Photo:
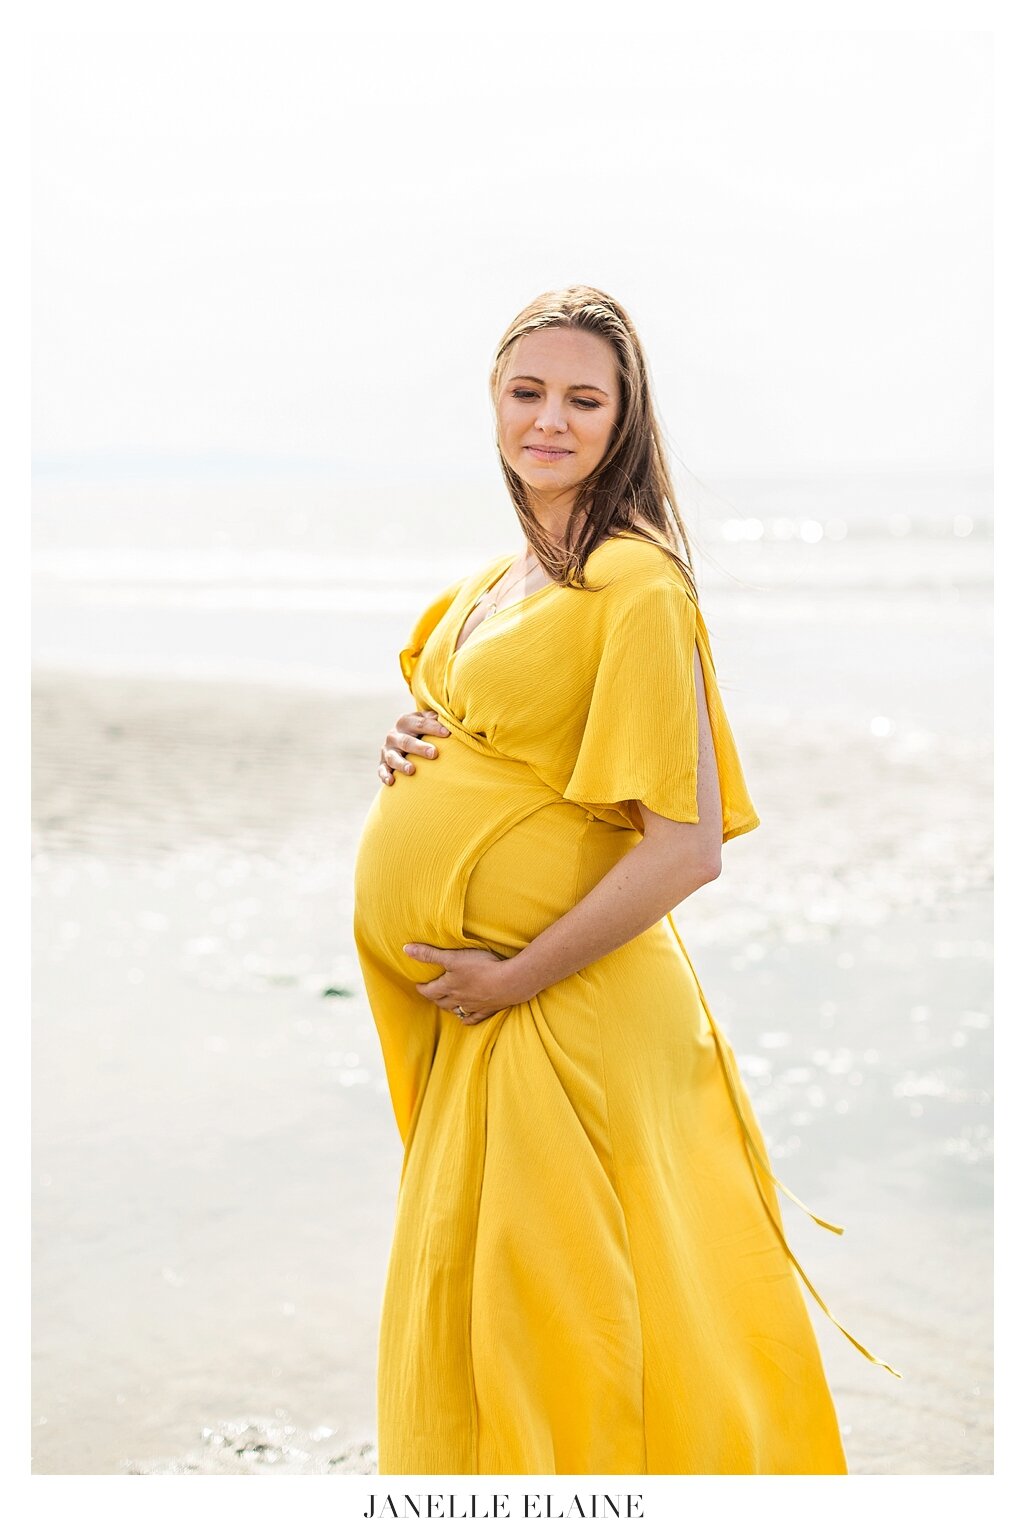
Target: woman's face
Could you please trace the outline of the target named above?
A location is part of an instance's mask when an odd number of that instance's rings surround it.
[[[520,337],[510,350],[497,402],[499,444],[505,462],[545,501],[552,502],[571,489],[597,466],[608,449],[621,403],[614,349],[603,337],[576,329],[551,326]]]

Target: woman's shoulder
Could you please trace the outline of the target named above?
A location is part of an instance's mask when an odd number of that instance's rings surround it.
[[[671,555],[669,541],[659,532],[653,531],[650,537],[632,530],[613,534],[595,548],[587,561],[587,575],[604,584],[618,597],[630,599],[637,593],[654,588],[678,587],[693,599],[686,577]]]

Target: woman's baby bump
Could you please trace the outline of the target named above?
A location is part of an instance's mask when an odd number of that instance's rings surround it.
[[[358,847],[354,872],[356,938],[377,949],[401,954],[402,943],[416,940],[446,946],[473,945],[463,939],[460,925],[464,891],[479,857],[511,824],[556,797],[524,763],[483,753],[454,734],[436,742],[439,754],[433,759],[415,758],[415,774],[397,773],[391,786],[381,785],[366,820]],[[539,876],[537,868],[520,867],[521,880]]]

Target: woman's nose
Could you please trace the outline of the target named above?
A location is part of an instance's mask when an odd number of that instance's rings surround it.
[[[559,406],[553,403],[547,403],[540,410],[535,423],[537,429],[543,431],[560,431],[565,429],[565,423],[563,414]]]

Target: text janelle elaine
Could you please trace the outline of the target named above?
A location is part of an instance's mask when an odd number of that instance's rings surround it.
[[[534,1519],[643,1519],[642,1498],[641,1494],[603,1495],[572,1495],[524,1494],[515,1498],[508,1494],[486,1495],[473,1494],[383,1495],[374,1493],[369,1496],[369,1508],[363,1513],[364,1519],[508,1519],[516,1515]]]

